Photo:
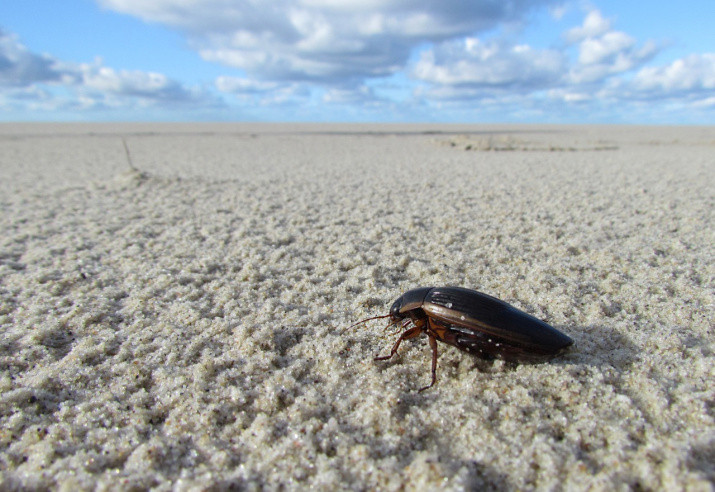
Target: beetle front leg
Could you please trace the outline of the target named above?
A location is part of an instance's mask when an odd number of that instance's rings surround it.
[[[428,333],[429,343],[432,350],[431,380],[430,384],[418,390],[419,393],[430,388],[436,383],[436,369],[438,357],[438,350],[436,338],[432,335]]]
[[[394,356],[398,349],[402,341],[408,339],[413,338],[417,336],[421,333],[421,328],[417,326],[414,326],[403,333],[398,339],[394,345],[389,355],[387,356],[375,357],[374,361],[375,360],[387,360]]]

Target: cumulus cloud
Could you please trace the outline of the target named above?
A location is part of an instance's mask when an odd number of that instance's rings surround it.
[[[677,108],[691,114],[715,109],[715,53],[689,55],[673,61],[669,64],[662,66],[642,67],[631,79],[614,79],[598,91],[602,100],[608,100],[627,104],[631,103],[638,104],[646,102],[651,106],[661,105],[670,109]]]
[[[60,82],[70,74],[58,61],[49,56],[32,53],[20,43],[16,36],[0,29],[0,85],[8,87],[28,87],[36,83],[43,83]]]
[[[219,91],[238,94],[261,94],[274,91],[285,87],[285,85],[278,82],[270,81],[263,81],[242,77],[221,76],[216,79],[215,84]]]
[[[549,1],[517,0],[466,2],[459,0],[445,0],[438,2],[426,2],[419,0],[275,0],[269,3],[249,0],[99,0],[107,8],[136,16],[147,21],[169,25],[186,33],[191,43],[204,59],[247,71],[252,77],[269,80],[316,81],[341,85],[348,79],[354,80],[391,75],[403,69],[415,47],[421,43],[434,43],[491,29],[505,22],[513,22],[523,19],[535,8]]]
[[[261,106],[290,104],[291,102],[304,101],[310,96],[310,90],[308,86],[303,84],[287,82],[269,81],[262,81],[245,77],[220,76],[216,79],[215,86],[220,92],[232,95],[239,102],[246,105],[257,105]]]
[[[84,92],[97,92],[103,94],[112,94],[116,96],[123,96],[168,102],[187,102],[200,96],[200,95],[184,87],[180,84],[159,73],[134,70],[117,70],[97,64],[81,64],[77,69],[78,84]]]
[[[160,73],[131,70],[117,70],[103,65],[101,59],[81,64],[64,62],[46,54],[33,53],[24,46],[15,35],[0,30],[0,87],[5,87],[3,98],[5,107],[24,107],[30,110],[45,109],[130,107],[134,104],[159,106],[168,102],[182,107],[208,105],[215,106],[220,102],[200,89],[188,88]]]
[[[361,105],[374,103],[377,99],[372,89],[364,85],[358,87],[332,88],[323,95],[323,101],[327,103],[338,104],[344,104]]]
[[[684,92],[701,94],[712,96],[715,89],[715,53],[708,53],[704,54],[694,54],[674,61],[667,66],[653,67],[644,67],[634,77],[632,86],[639,91],[650,94],[676,94]]]
[[[600,36],[606,33],[611,29],[611,25],[610,21],[604,18],[598,10],[592,10],[586,16],[582,25],[568,30],[564,36],[567,41],[571,43],[576,43],[583,40]]]
[[[628,34],[613,29],[610,21],[595,10],[588,13],[580,26],[567,30],[563,36],[567,43],[557,49],[537,49],[527,45],[514,45],[497,39],[484,41],[470,37],[442,42],[428,48],[422,52],[412,71],[414,78],[429,84],[430,90],[422,90],[422,95],[443,99],[457,99],[461,95],[464,99],[487,98],[501,92],[541,94],[547,94],[549,99],[557,98],[567,103],[580,104],[593,99],[599,84],[603,85],[611,77],[634,72],[655,56],[659,50],[654,42],[649,41],[641,45]],[[575,57],[570,54],[571,49],[575,50]]]
[[[419,79],[436,85],[451,86],[515,89],[527,90],[550,85],[559,80],[564,69],[565,59],[561,53],[553,50],[536,50],[526,45],[511,46],[497,41],[483,42],[476,38],[469,37],[462,40],[443,43],[422,53],[413,71],[414,76]]]
[[[103,107],[214,108],[226,102],[236,108],[258,108],[256,115],[274,114],[283,119],[286,107],[314,110],[315,119],[339,115],[337,108],[344,108],[346,116],[359,113],[360,118],[386,119],[385,114],[408,114],[422,120],[431,117],[434,108],[464,108],[465,114],[536,119],[554,114],[554,108],[590,115],[589,109],[609,106],[622,111],[629,104],[644,100],[678,102],[669,106],[707,110],[714,106],[715,53],[692,54],[660,66],[652,64],[663,48],[656,41],[638,39],[614,27],[614,22],[594,9],[585,13],[581,24],[556,34],[548,48],[515,41],[522,33],[513,27],[527,25],[535,8],[550,13],[552,19],[562,19],[567,10],[562,0],[503,0],[426,2],[422,0],[197,0],[95,0],[106,8],[174,29],[185,36],[187,45],[208,62],[226,66],[227,74],[216,78],[209,89],[190,87],[160,73],[108,67],[99,59],[87,64],[66,63],[50,55],[30,52],[12,35],[0,31],[0,107],[49,107],[58,101],[81,108]],[[277,111],[260,113],[260,108],[272,107]]]
[[[637,46],[637,41],[626,33],[612,29],[610,21],[604,19],[599,11],[594,10],[587,15],[582,25],[566,32],[564,38],[570,43],[578,46],[578,59],[576,64],[570,69],[569,76],[571,82],[578,84],[599,81],[613,75],[630,71],[639,67],[649,61],[658,53],[659,49],[653,41],[648,41],[642,46]]]

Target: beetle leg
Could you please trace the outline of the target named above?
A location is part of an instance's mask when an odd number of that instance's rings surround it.
[[[386,336],[393,336],[400,332],[401,331],[406,329],[407,327],[412,321],[408,318],[408,319],[403,320],[400,327],[396,327],[396,322],[391,323],[385,327],[385,331],[391,327],[395,326],[396,330],[392,332],[387,334]]]
[[[431,380],[430,384],[418,390],[419,393],[431,387],[435,384],[436,380],[436,370],[438,355],[438,350],[436,338],[429,333],[428,332],[429,343],[432,350]]]
[[[375,360],[386,360],[391,358],[397,351],[402,341],[408,339],[413,338],[417,336],[421,333],[421,328],[414,326],[403,333],[398,339],[394,345],[389,355],[387,356],[375,357],[374,361]]]

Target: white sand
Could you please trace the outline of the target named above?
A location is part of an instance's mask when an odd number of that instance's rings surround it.
[[[6,125],[0,126],[0,324],[0,488],[219,490],[229,488],[406,489],[580,489],[711,490],[715,480],[714,365],[715,234],[715,128],[556,127],[526,126]],[[459,284],[497,296],[553,324],[576,340],[573,351],[546,364],[524,365],[484,362],[441,343],[437,386],[421,394],[414,391],[429,381],[429,349],[424,337],[404,343],[397,358],[376,363],[372,356],[387,353],[395,338],[384,338],[380,320],[341,335],[340,328],[369,315],[385,314],[392,301],[410,287]],[[135,170],[129,167],[121,139],[127,141]]]

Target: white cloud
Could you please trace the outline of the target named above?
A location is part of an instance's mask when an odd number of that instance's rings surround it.
[[[190,87],[161,73],[108,67],[100,60],[82,64],[62,62],[51,55],[30,52],[15,36],[0,31],[0,108],[26,108],[32,112],[62,107],[84,110],[95,108],[164,108],[170,111],[207,107],[207,113],[224,103],[253,114],[302,117],[309,111],[314,120],[339,115],[388,119],[394,115],[417,115],[417,119],[429,119],[436,108],[451,110],[438,114],[483,115],[499,119],[564,116],[606,114],[605,109],[626,112],[630,104],[643,108],[643,101],[664,101],[671,108],[695,109],[701,115],[713,109],[715,82],[715,53],[694,54],[661,66],[651,63],[662,48],[657,42],[638,39],[614,27],[615,22],[595,10],[585,13],[580,25],[555,33],[549,49],[517,41],[521,33],[513,27],[527,24],[535,8],[547,9],[551,19],[562,19],[568,5],[559,0],[445,1],[403,0],[173,0],[95,0],[107,8],[175,29],[186,37],[187,45],[205,60],[228,67],[228,72],[207,89]]]
[[[479,99],[493,95],[497,91],[510,91],[529,92],[535,95],[543,91],[550,91],[551,97],[556,95],[566,102],[579,104],[590,98],[596,89],[595,84],[601,84],[610,77],[635,71],[656,55],[658,49],[654,42],[647,42],[640,46],[636,40],[625,33],[611,29],[611,23],[596,10],[587,14],[581,26],[567,30],[564,36],[570,43],[560,49],[536,49],[527,45],[516,45],[497,40],[482,41],[471,37],[441,43],[423,51],[412,72],[414,77],[431,85],[431,90],[421,92],[436,98],[448,98]],[[578,53],[575,59],[571,59],[568,52],[574,44]]]
[[[36,83],[49,83],[62,81],[69,73],[61,67],[58,61],[49,56],[32,53],[20,43],[16,36],[0,29],[0,86],[19,87],[28,87]]]
[[[567,103],[580,104],[591,102],[598,105],[616,108],[620,112],[626,113],[628,108],[637,108],[641,112],[645,101],[655,112],[660,111],[664,114],[675,111],[681,113],[687,122],[701,122],[698,118],[707,117],[707,112],[715,108],[715,53],[692,54],[676,60],[667,65],[643,67],[631,77],[612,77],[604,83],[595,86],[591,84],[570,84],[549,92],[549,97],[553,100],[559,100]]]
[[[562,33],[563,43],[547,50],[496,37],[482,38],[483,32],[528,21],[533,9],[547,7],[553,18],[560,18],[567,9],[561,0],[484,2],[403,0],[275,0],[269,3],[252,0],[97,0],[107,8],[172,27],[186,34],[189,45],[208,61],[243,70],[243,77],[219,77],[215,83],[217,89],[247,104],[293,103],[299,105],[311,95],[319,94],[326,103],[364,106],[381,104],[370,81],[406,74],[412,77],[411,86],[415,97],[394,98],[403,102],[434,103],[478,100],[480,108],[516,105],[530,106],[532,112],[556,101],[576,107],[592,104],[600,97],[616,98],[640,91],[658,92],[644,81],[648,77],[659,79],[659,94],[664,94],[674,83],[665,81],[677,67],[644,69],[661,49],[654,41],[640,41],[625,32],[614,29],[612,21],[595,8],[586,13],[581,24]],[[693,62],[680,69],[687,72],[698,70]]]
[[[344,0],[275,0],[269,3],[249,0],[98,0],[107,8],[136,16],[146,21],[163,23],[186,33],[192,46],[207,60],[244,70],[253,78],[272,80],[313,81],[341,86],[350,78],[355,82],[365,78],[391,75],[403,69],[415,46],[473,34],[510,22],[523,19],[535,8],[551,1],[507,0],[499,2],[465,2],[461,0],[443,0],[439,2],[426,2],[419,0],[348,1]]]
[[[633,88],[649,94],[659,93],[664,94],[670,93],[691,92],[705,93],[712,98],[713,91],[715,91],[715,53],[706,53],[704,54],[695,54],[673,61],[670,65],[658,67],[643,67],[635,76],[632,83]]]
[[[341,88],[331,88],[324,94],[322,100],[327,103],[334,104],[371,104],[375,102],[376,98],[372,90],[368,86],[362,85],[355,88],[351,87]]]
[[[636,42],[634,39],[622,32],[608,32],[598,37],[588,37],[581,42],[579,57],[580,64],[588,65],[606,62],[615,57],[632,48]]]
[[[510,46],[494,41],[484,43],[475,38],[467,38],[461,41],[444,43],[422,53],[412,72],[416,78],[437,85],[494,88],[505,88],[526,90],[550,85],[559,80],[564,69],[565,57],[555,50],[537,50],[525,45]]]
[[[557,4],[549,7],[548,8],[549,13],[553,19],[557,20],[561,20],[568,10],[567,4]]]
[[[246,105],[258,105],[262,106],[290,104],[291,102],[304,101],[309,97],[310,93],[309,87],[304,84],[294,83],[288,83],[273,81],[263,81],[242,77],[220,76],[215,81],[215,86],[217,90],[223,93],[232,95],[239,102]]]
[[[565,92],[567,93],[563,93],[563,100],[567,102],[577,103],[589,101],[593,99],[592,95],[585,93]]]
[[[611,27],[610,21],[604,18],[598,10],[592,10],[586,16],[582,25],[568,30],[564,36],[567,41],[571,43],[575,43],[586,39],[600,36],[608,32]]]
[[[665,66],[647,66],[660,50],[654,41],[640,42],[626,33],[613,29],[610,21],[594,10],[588,13],[580,26],[567,30],[562,37],[568,42],[554,49],[539,49],[526,45],[516,45],[500,39],[486,40],[470,37],[446,41],[423,49],[412,68],[412,76],[423,84],[415,93],[416,97],[444,110],[444,104],[453,109],[460,104],[471,108],[476,100],[481,114],[499,114],[494,108],[501,107],[503,112],[513,115],[534,114],[547,118],[555,114],[572,118],[574,114],[589,115],[628,112],[625,108],[637,106],[643,115],[642,100],[656,101],[679,100],[678,104],[668,106],[670,111],[675,106],[684,113],[690,109],[706,111],[713,106],[712,92],[715,87],[715,54],[691,55]]]
[[[247,94],[264,93],[274,91],[285,85],[276,82],[266,81],[260,81],[243,77],[238,77],[222,76],[217,78],[215,83],[218,90],[222,92],[242,94]]]
[[[587,14],[581,26],[568,30],[564,36],[571,43],[560,49],[536,49],[527,45],[516,45],[497,40],[485,41],[470,37],[441,43],[424,51],[413,69],[413,77],[433,85],[431,94],[441,97],[457,97],[460,91],[465,99],[479,98],[492,94],[494,90],[545,91],[563,95],[564,100],[570,102],[582,102],[586,93],[593,92],[593,86],[587,89],[583,86],[601,82],[612,76],[636,70],[652,58],[658,50],[654,42],[647,42],[639,47],[636,40],[625,33],[611,29],[611,23],[595,10]],[[578,55],[574,61],[569,58],[569,49],[575,43]]]
[[[220,101],[200,89],[188,88],[160,73],[135,70],[117,70],[103,65],[101,59],[81,64],[64,62],[49,55],[32,53],[13,35],[0,30],[0,86],[6,88],[3,92],[4,107],[13,109],[22,108],[32,111],[65,109],[120,108],[156,106],[171,107],[170,103],[177,108],[208,106],[216,107]]]
[[[564,37],[571,44],[578,44],[578,61],[570,69],[569,78],[571,83],[578,84],[590,83],[600,81],[610,76],[634,70],[650,60],[656,55],[659,49],[653,41],[648,41],[641,47],[637,47],[637,42],[634,38],[623,32],[612,30],[610,21],[602,17],[599,11],[595,10],[588,13],[581,26],[567,31]]]
[[[80,88],[85,92],[97,92],[103,94],[112,94],[116,96],[124,96],[161,101],[187,102],[198,96],[177,82],[172,80],[160,73],[135,70],[125,70],[117,71],[112,68],[103,66],[98,62],[94,64],[81,64],[77,70],[81,77]]]

